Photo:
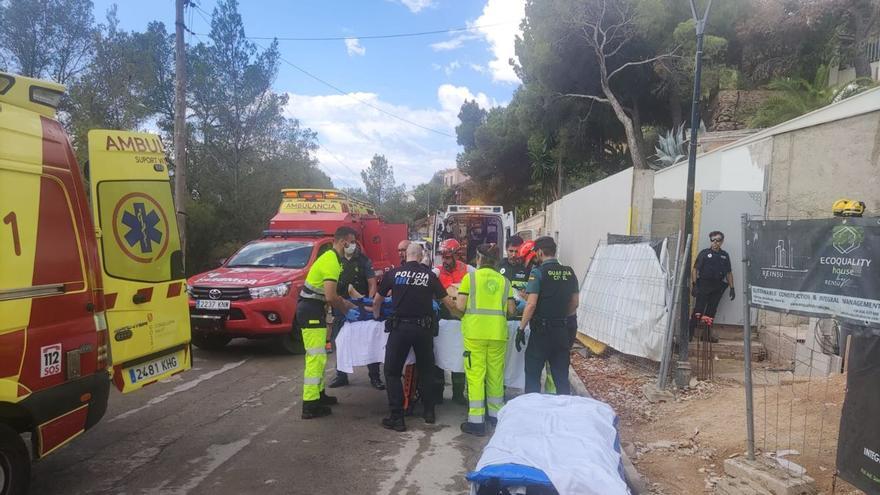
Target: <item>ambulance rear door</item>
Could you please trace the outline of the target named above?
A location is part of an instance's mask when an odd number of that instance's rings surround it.
[[[185,275],[169,175],[163,146],[158,136],[152,134],[102,130],[93,130],[88,133],[90,192],[103,273],[103,280],[114,383],[122,392],[126,393],[190,368],[191,364],[189,311],[185,286]]]

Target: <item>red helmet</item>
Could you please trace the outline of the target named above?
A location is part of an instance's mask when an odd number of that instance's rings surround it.
[[[532,259],[536,256],[535,249],[535,241],[530,240],[523,242],[519,247],[517,255],[521,258],[524,265],[528,265]]]
[[[439,249],[440,254],[453,254],[461,248],[460,244],[457,240],[453,239],[448,239],[441,242]]]

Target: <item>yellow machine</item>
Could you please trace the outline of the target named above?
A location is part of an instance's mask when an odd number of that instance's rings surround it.
[[[835,201],[832,207],[833,215],[839,217],[862,217],[865,211],[866,207],[864,202],[847,199],[840,199]]]

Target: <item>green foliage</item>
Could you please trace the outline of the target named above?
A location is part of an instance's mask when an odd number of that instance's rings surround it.
[[[687,141],[685,134],[684,124],[670,130],[665,134],[661,134],[658,138],[658,143],[655,147],[656,159],[652,167],[656,169],[664,168],[674,164],[686,157],[686,150],[685,146]]]
[[[403,193],[403,188],[397,185],[394,175],[393,168],[388,162],[384,155],[375,154],[371,160],[370,165],[366,170],[361,171],[361,176],[366,188],[366,196],[368,201],[379,207],[392,200],[397,200]]]
[[[755,127],[769,127],[792,119],[835,102],[857,94],[875,85],[874,81],[867,79],[859,79],[850,83],[834,86],[828,86],[828,78],[829,72],[827,66],[819,66],[812,82],[799,78],[783,78],[772,81],[767,87],[777,92],[758,111],[751,123]]]

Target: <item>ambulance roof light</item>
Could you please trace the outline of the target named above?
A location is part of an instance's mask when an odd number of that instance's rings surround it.
[[[30,89],[30,100],[35,103],[41,104],[49,107],[53,109],[57,109],[61,101],[63,92],[57,90],[34,85]]]

